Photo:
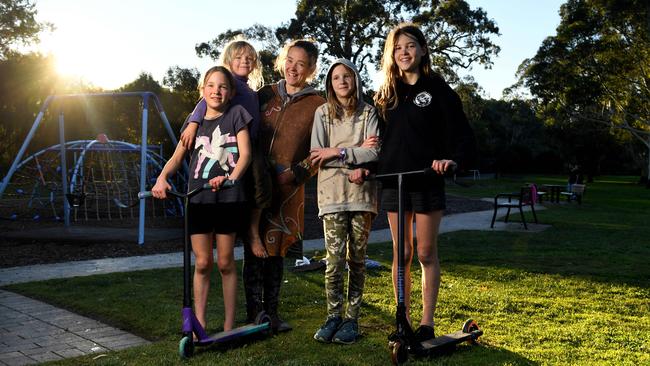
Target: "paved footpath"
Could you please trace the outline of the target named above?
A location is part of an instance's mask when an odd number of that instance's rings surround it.
[[[0,365],[26,365],[95,353],[100,353],[150,343],[144,339],[115,328],[103,324],[97,321],[8,291],[0,290]]]
[[[148,343],[146,340],[102,323],[8,291],[0,290],[0,365],[26,365],[95,353],[106,352]],[[176,267],[182,266],[182,253],[171,253],[157,255],[93,260],[0,269],[0,286],[51,279],[159,268]],[[443,217],[440,233],[462,230],[480,230],[536,232],[546,229],[549,225],[529,224],[529,231],[524,230],[522,224],[497,222],[494,229],[489,228],[493,210],[450,215]],[[390,231],[386,229],[371,232],[369,244],[390,241]],[[304,251],[324,250],[323,239],[305,240]],[[243,257],[242,249],[238,247],[235,251],[236,260]],[[498,214],[503,217],[505,210]]]

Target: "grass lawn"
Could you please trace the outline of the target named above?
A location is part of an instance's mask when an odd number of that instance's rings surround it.
[[[553,226],[542,233],[475,231],[465,231],[441,235],[439,244],[442,272],[442,283],[436,315],[436,334],[458,331],[467,318],[474,318],[485,332],[480,346],[462,346],[453,354],[430,360],[410,360],[412,365],[631,365],[650,364],[650,190],[635,184],[635,177],[603,177],[588,185],[583,204],[547,204],[547,209],[538,212],[540,222]],[[140,335],[156,343],[112,353],[95,360],[96,355],[61,361],[52,364],[64,365],[382,365],[390,363],[386,338],[393,328],[395,307],[390,279],[391,245],[385,242],[369,247],[369,256],[383,264],[385,269],[369,270],[361,322],[362,339],[353,346],[323,345],[311,339],[325,317],[323,272],[286,273],[282,293],[281,313],[294,327],[293,331],[229,350],[217,348],[199,349],[190,361],[181,361],[177,355],[180,325],[181,269],[153,270],[14,285],[6,288],[89,316]],[[529,177],[478,181],[470,187],[449,187],[450,193],[478,197],[492,197],[495,193],[514,190],[524,182],[563,184],[564,177]],[[219,282],[215,274],[209,304],[209,331],[217,331],[222,321],[222,307]],[[415,280],[412,317],[416,321],[420,315],[419,281]],[[419,277],[419,267],[414,265],[414,275]],[[243,321],[244,314],[241,306],[238,317]],[[237,300],[243,306],[243,294]]]

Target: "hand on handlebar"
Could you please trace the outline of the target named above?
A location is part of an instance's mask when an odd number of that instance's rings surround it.
[[[154,198],[161,199],[166,199],[167,197],[167,191],[171,190],[172,187],[167,183],[166,179],[162,179],[159,177],[156,181],[155,185],[154,186],[151,190],[152,195]]]
[[[228,180],[228,177],[224,176],[218,176],[209,180],[209,182],[208,182],[212,188],[212,191],[215,192],[220,189],[226,180]]]
[[[441,175],[445,174],[447,172],[452,172],[456,169],[457,165],[456,161],[443,159],[444,160],[435,160],[432,162],[431,169],[438,174]]]

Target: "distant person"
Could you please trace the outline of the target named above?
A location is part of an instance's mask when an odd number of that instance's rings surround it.
[[[570,165],[570,172],[568,180],[567,188],[567,192],[572,192],[573,186],[575,184],[582,184],[583,182],[583,178],[581,174],[579,165]]]
[[[372,220],[377,215],[377,187],[375,181],[363,181],[370,171],[364,165],[377,161],[378,155],[378,120],[375,108],[363,101],[361,78],[354,64],[344,58],[333,61],[328,71],[325,82],[327,102],[316,110],[311,138],[311,163],[320,168],[318,172],[318,199],[319,215],[322,219],[327,263],[325,275],[327,306],[327,318],[325,324],[314,334],[314,339],[326,343],[333,342],[345,344],[354,343],[359,336],[358,321],[363,295],[365,280],[365,257]],[[345,263],[349,267],[347,291],[344,290]],[[363,145],[366,140],[374,142],[373,147]]]
[[[215,238],[218,257],[218,266],[222,280],[225,319],[223,327],[225,331],[233,329],[235,322],[235,315],[237,284],[237,277],[234,255],[235,233],[240,230],[247,220],[248,212],[244,204],[246,200],[244,188],[239,185],[223,190],[219,190],[226,180],[236,181],[242,179],[251,159],[251,150],[248,126],[252,119],[251,115],[240,105],[231,105],[230,101],[235,92],[235,81],[229,70],[221,66],[216,66],[207,70],[199,88],[206,103],[206,110],[196,134],[196,142],[191,150],[186,148],[183,143],[179,142],[172,156],[165,165],[152,190],[153,197],[160,199],[166,199],[166,192],[172,188],[167,181],[180,167],[187,152],[191,152],[188,189],[191,190],[209,183],[213,187],[213,191],[202,191],[190,199],[188,210],[185,214],[189,216],[189,224],[188,229],[195,258],[195,269],[193,279],[194,305],[196,316],[202,327],[206,328],[206,305],[214,259],[212,248]],[[183,127],[187,128],[190,123],[186,121]]]
[[[385,123],[379,159],[378,174],[405,172],[432,168],[434,174],[406,176],[404,180],[405,191],[404,242],[404,269],[405,301],[407,318],[410,322],[411,265],[413,256],[413,220],[417,222],[416,232],[418,257],[422,270],[422,318],[415,334],[418,340],[434,338],[434,316],[440,284],[440,269],[437,248],[437,238],[443,211],[446,206],[443,174],[473,155],[475,148],[475,139],[462,108],[461,100],[442,78],[432,71],[430,54],[425,37],[420,29],[412,24],[399,24],[389,34],[385,43],[381,71],[385,79],[375,96],[376,106]],[[382,206],[387,212],[393,243],[393,260],[392,273],[395,298],[397,294],[398,196],[397,179],[382,181]]]
[[[312,166],[309,156],[310,142],[314,113],[317,107],[326,102],[309,83],[317,70],[318,48],[312,43],[305,40],[296,40],[286,44],[275,61],[275,68],[284,77],[277,84],[267,85],[258,91],[261,114],[261,123],[258,137],[259,149],[266,159],[268,166],[267,174],[271,177],[272,183],[271,205],[262,212],[260,223],[260,237],[267,255],[263,257],[258,257],[249,251],[245,251],[244,269],[244,281],[249,311],[256,313],[264,309],[272,318],[272,327],[276,332],[290,329],[289,325],[281,320],[278,311],[280,289],[283,276],[283,259],[291,247],[301,250],[304,230],[304,184],[308,178],[316,174],[317,168]]]

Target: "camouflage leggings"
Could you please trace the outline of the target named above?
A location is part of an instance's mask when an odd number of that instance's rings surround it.
[[[365,280],[365,258],[372,217],[371,212],[339,212],[323,215],[324,235],[327,254],[327,265],[325,275],[328,316],[343,316],[343,277],[346,260],[349,268],[348,278],[347,307],[345,311],[345,318],[357,319],[359,315]]]

